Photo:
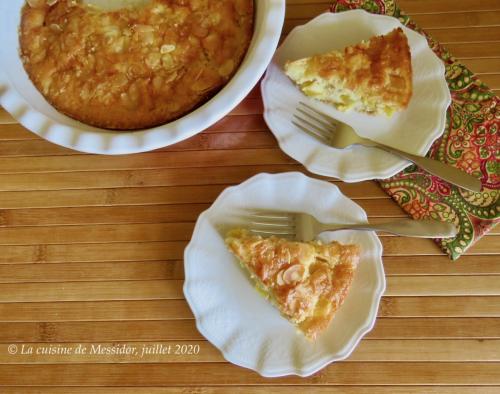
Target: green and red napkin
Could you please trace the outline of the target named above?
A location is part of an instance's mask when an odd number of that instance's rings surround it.
[[[439,246],[454,260],[460,256],[500,221],[499,193],[500,179],[499,162],[500,150],[498,136],[500,121],[499,98],[469,70],[459,62],[444,48],[421,29],[406,15],[400,10],[393,0],[336,0],[331,7],[331,12],[338,12],[360,8],[372,13],[389,15],[395,17],[404,25],[418,32],[426,37],[430,47],[443,61],[446,67],[446,78],[453,99],[447,113],[447,123],[444,133],[432,146],[427,156],[457,167],[481,179],[483,187],[482,193],[470,192],[450,184],[414,165],[407,168],[389,179],[379,181],[382,188],[409,214],[415,219],[436,219],[454,223],[459,229],[458,235],[452,239],[435,239]]]

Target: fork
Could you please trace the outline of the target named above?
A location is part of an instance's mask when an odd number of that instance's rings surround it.
[[[327,231],[350,230],[382,231],[397,235],[412,237],[427,238],[446,238],[456,236],[457,230],[455,226],[450,223],[431,220],[421,220],[403,219],[377,224],[361,223],[345,224],[323,223],[319,221],[311,215],[303,212],[292,212],[265,210],[261,210],[253,211],[246,211],[249,221],[249,231],[257,235],[268,236],[274,235],[284,238],[306,242],[314,239],[320,234]]]
[[[412,162],[432,174],[439,177],[444,180],[468,190],[476,192],[481,192],[481,181],[474,177],[456,168],[430,158],[414,155],[389,146],[384,145],[358,135],[352,127],[323,113],[303,102],[300,102],[295,114],[292,123],[297,127],[314,138],[326,144],[339,149],[343,149],[353,145],[359,145],[378,148]]]

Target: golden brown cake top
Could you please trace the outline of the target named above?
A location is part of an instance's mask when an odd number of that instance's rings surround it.
[[[337,242],[322,244],[318,242],[295,242],[275,237],[265,238],[252,234],[245,230],[237,229],[228,233],[226,240],[228,247],[238,258],[260,285],[263,291],[267,292],[273,302],[280,310],[282,314],[295,324],[308,338],[313,339],[326,328],[344,299],[352,281],[359,257],[359,247],[355,245],[343,245]]]
[[[335,74],[346,81],[346,87],[365,96],[376,97],[385,102],[394,103],[403,108],[407,106],[412,94],[412,75],[411,56],[407,38],[401,28],[396,28],[388,34],[371,38],[369,41],[345,48],[341,57],[334,54],[313,56],[309,64],[309,72],[316,73],[321,77],[327,79]]]
[[[253,30],[253,0],[153,0],[139,8],[128,8],[112,11],[102,11],[85,5],[79,0],[32,0],[23,8],[20,39],[23,63],[31,79],[47,100],[63,113],[89,124],[112,129],[134,129],[154,126],[179,117],[201,104],[225,84],[237,69],[247,49]]]
[[[344,111],[352,109],[362,112],[391,116],[394,112],[406,108],[412,95],[412,70],[410,50],[406,36],[400,27],[385,35],[373,37],[369,40],[345,48],[343,52],[333,51],[285,63],[285,72],[300,88],[306,95],[334,105],[338,109]]]

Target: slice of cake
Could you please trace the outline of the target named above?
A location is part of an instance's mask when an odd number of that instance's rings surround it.
[[[408,105],[412,94],[412,73],[411,56],[407,38],[401,28],[397,28],[385,35],[377,36],[353,46],[346,47],[343,52],[333,51],[294,61],[287,62],[285,66],[285,72],[300,88],[306,95],[333,105],[339,110],[344,111],[351,109],[361,112],[379,115],[383,114],[390,117],[396,111],[404,110]]]
[[[256,288],[278,308],[282,315],[295,325],[309,339],[314,340],[328,325],[343,302],[349,290],[359,259],[359,247],[355,245],[343,245],[334,241],[328,244],[323,244],[319,241],[307,242],[295,242],[275,237],[263,238],[242,229],[234,229],[227,234],[226,244],[249,274],[256,284]]]

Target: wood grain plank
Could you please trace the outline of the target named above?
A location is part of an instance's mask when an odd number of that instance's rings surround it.
[[[412,15],[412,20],[416,22],[419,27],[429,31],[433,28],[468,28],[475,27],[498,26],[500,25],[500,11],[496,11],[484,12],[480,11],[476,12],[472,11],[470,12],[438,13],[428,14],[416,14]],[[284,27],[284,31],[289,32],[293,27],[307,23],[311,19],[302,17],[298,19],[286,19]]]
[[[500,6],[496,0],[460,0],[456,1],[452,0],[442,0],[438,2],[431,0],[399,0],[398,4],[407,14],[425,13],[448,12],[471,11],[480,11],[498,10]]]
[[[45,174],[8,174],[0,175],[0,191],[18,191],[76,189],[84,189],[126,187],[179,186],[211,185],[239,183],[254,175],[263,172],[276,173],[290,171],[304,171],[302,167],[297,164],[266,166],[259,165],[231,167],[211,167],[203,168],[203,177],[199,176],[199,169],[187,168],[177,168],[171,171],[163,169],[149,170],[142,170],[138,169],[88,172],[60,172]]]
[[[365,338],[370,339],[436,339],[481,338],[500,338],[500,319],[496,318],[458,318],[448,317],[444,318],[434,317],[425,317],[415,318],[409,317],[399,318],[395,317],[387,318],[377,318],[374,329]],[[42,329],[38,332],[44,332]]]
[[[45,246],[79,244],[125,243],[185,241],[190,239],[195,223],[193,221],[184,223],[158,223],[136,224],[110,224],[88,225],[76,225],[41,227],[30,227],[0,228],[1,246],[28,246],[41,244]]]
[[[140,276],[138,280],[102,281],[29,282],[21,283],[0,283],[0,302],[38,302],[61,301],[94,301],[127,300],[176,299],[183,299],[182,280],[166,279],[143,280]],[[493,296],[500,295],[500,276],[423,276],[411,277],[397,276],[387,278],[386,296]]]
[[[379,316],[410,317],[469,317],[473,316],[482,317],[496,317],[500,312],[500,305],[493,304],[498,301],[496,297],[384,297],[381,302],[379,310]]]
[[[453,43],[455,44],[459,43],[463,44],[476,43],[483,43],[487,46],[487,43],[500,41],[500,27],[496,25],[488,26],[481,26],[471,27],[467,26],[453,27],[428,27],[424,29],[432,38],[443,44]],[[288,20],[284,27],[284,34],[288,34],[294,27],[301,25],[308,20],[299,19],[295,20]]]
[[[466,45],[458,43],[449,43],[443,46],[457,59],[468,58],[485,58],[496,57],[499,52],[500,54],[500,42],[492,42],[485,45],[481,43],[477,44],[466,44]]]
[[[103,189],[81,189],[30,191],[24,191],[0,192],[0,207],[4,210],[8,209],[31,208],[89,207],[98,206],[150,205],[212,203],[219,194],[227,187],[234,184],[221,184],[219,185],[177,186],[140,187]],[[335,183],[341,190],[345,194],[351,198],[360,199],[368,199],[372,198],[383,199],[390,199],[375,181],[367,181],[358,183]]]
[[[187,222],[195,221],[201,212],[209,208],[210,204],[206,203],[202,204],[185,204],[116,206],[94,207],[59,208],[37,209],[28,209],[2,210],[2,221],[0,225],[8,227],[27,226],[42,226],[80,224],[80,225],[91,224],[105,224],[164,223]],[[5,228],[2,230],[16,230],[12,228]]]
[[[473,11],[467,10],[467,12],[437,13],[427,14],[413,14],[412,18],[418,25],[420,27],[424,29],[435,28],[448,28],[469,27],[473,27],[496,26],[500,25],[500,10],[487,12],[481,11]]]
[[[29,238],[31,230],[22,228],[27,226],[32,227],[52,226],[54,231],[56,226],[78,225],[139,224],[148,223],[152,224],[163,223],[195,222],[200,213],[209,208],[210,204],[204,204],[185,204],[116,206],[90,207],[46,208],[5,210],[0,210],[0,243],[8,244],[16,232],[20,238]],[[386,221],[407,216],[401,208],[388,198],[378,199],[377,198],[355,200],[371,218],[387,218]],[[106,227],[95,227],[95,231],[107,232]],[[36,242],[37,236],[33,233],[32,237]],[[55,238],[49,243],[57,243]],[[41,228],[33,231],[43,232]],[[46,242],[40,239],[39,243]]]
[[[33,282],[95,281],[118,280],[184,279],[183,260],[171,260],[169,261],[126,261],[104,262],[100,261],[83,263],[75,262],[67,262],[16,264],[5,263],[0,265],[0,283]],[[496,255],[470,256],[463,256],[456,262],[451,262],[447,256],[422,256],[418,257],[408,256],[384,257],[384,264],[386,276],[404,276],[421,275],[430,276],[435,275],[439,276],[500,275],[500,262]]]
[[[0,303],[0,321],[7,322],[51,322],[74,321],[109,321],[132,320],[167,320],[192,318],[192,314],[185,300],[131,300],[129,301],[81,301],[59,302],[15,303]],[[500,297],[495,296],[467,297],[383,297],[379,311],[379,317],[478,317],[490,318],[495,317],[500,317]]]
[[[229,130],[234,131],[267,131],[269,130],[263,118],[262,114],[255,114],[251,115],[239,116],[230,115],[225,117],[208,128],[204,133],[217,132],[225,132]],[[260,98],[260,93],[256,96]]]
[[[359,362],[363,361],[380,362],[385,362],[389,361],[400,362],[412,361],[419,362],[435,362],[460,361],[467,362],[476,361],[480,362],[485,361],[496,361],[500,360],[500,340],[374,340],[366,341],[360,343],[353,353],[347,360],[349,362]]]
[[[133,320],[171,320],[192,318],[193,314],[184,300],[144,300],[142,301],[123,301],[83,302],[79,301],[71,302],[22,303],[13,304],[9,303],[0,304],[0,321],[7,322],[23,321],[27,322],[34,321],[52,322],[63,321],[110,321]]]
[[[28,245],[39,244],[48,245],[79,244],[96,243],[101,244],[107,242],[111,243],[144,242],[185,241],[190,239],[194,226],[194,222],[186,223],[164,223],[130,224],[123,225],[115,224],[90,226],[80,225],[65,226],[37,227],[0,228],[0,237],[2,237],[1,245]]]
[[[207,209],[210,204],[181,204],[179,211],[186,213],[182,216],[172,208],[178,205],[159,206],[158,220],[153,220],[149,215],[154,215],[154,206],[149,210],[143,209],[151,206],[142,206],[119,210],[114,208],[102,209],[87,208],[67,209],[49,209],[44,211],[42,217],[38,210],[28,210],[36,213],[34,218],[25,217],[26,211],[19,215],[11,215],[11,211],[0,211],[0,245],[31,245],[35,244],[100,243],[107,239],[111,242],[148,242],[180,240],[188,240],[195,221],[200,213]],[[377,205],[373,204],[373,208],[365,209],[369,216],[370,224],[387,223],[406,217],[405,213],[396,211],[390,214],[385,213],[384,216],[378,216]],[[172,232],[168,230],[161,236],[153,234],[156,230],[164,228],[175,230],[179,228],[178,238],[173,238]],[[498,236],[500,232],[498,228],[494,228],[485,236]],[[384,232],[378,232],[379,237],[387,237],[396,235]],[[92,215],[97,212],[108,216],[100,217],[93,216],[89,218],[84,215]],[[61,217],[46,216],[50,213],[64,213]],[[136,217],[131,213],[140,214],[143,210],[147,213],[143,216]],[[380,208],[381,212],[388,202],[384,202]],[[109,216],[118,218],[113,223]],[[362,207],[365,201],[353,200],[359,202]],[[80,213],[83,220],[77,220]]]
[[[251,115],[228,115],[204,131],[204,134],[235,132],[261,132],[269,130],[263,118],[262,114],[253,114]],[[36,140],[45,141],[19,124],[14,121],[11,123],[5,124],[0,121],[0,141],[15,141]],[[0,115],[2,112],[6,114],[5,110],[0,107]],[[260,93],[253,97],[256,98],[260,98]],[[50,143],[46,142],[47,147]]]
[[[201,212],[209,208],[211,204],[206,203],[202,204],[179,204],[157,205],[136,205],[89,207],[46,208],[28,209],[1,210],[1,219],[0,226],[6,227],[35,226],[105,224],[163,223],[195,221]],[[384,197],[380,199],[374,198],[357,200],[358,204],[365,210],[370,217],[406,217],[404,211],[389,198]],[[18,231],[22,234],[23,229],[5,228],[0,231]],[[376,189],[378,194],[380,189]]]
[[[62,156],[38,156],[27,159],[15,157],[0,157],[0,173],[5,174],[57,172],[72,172],[85,171],[155,169],[180,168],[184,169],[191,168],[219,167],[232,166],[287,164],[295,162],[278,149],[271,148],[269,149],[240,149],[237,156],[232,151],[222,150],[193,151],[179,152],[159,152],[122,156],[103,156],[76,155]]]
[[[385,294],[388,296],[452,296],[475,295],[500,295],[500,276],[409,276],[397,276],[387,278],[387,286]]]
[[[10,124],[17,123],[17,121],[4,109],[0,107],[0,125],[5,124]]]
[[[0,139],[1,143],[7,141],[40,140],[45,141],[39,137],[25,128],[21,125],[17,123],[8,124],[4,124],[0,123]],[[5,111],[1,106],[0,111]]]
[[[47,282],[64,282],[91,281],[95,282],[117,280],[137,280],[180,279],[184,279],[183,266],[183,261],[137,261],[122,262],[66,263],[41,263],[19,264],[0,264],[0,283]]]
[[[478,76],[480,80],[481,81],[485,84],[491,89],[499,89],[500,87],[500,74],[482,74]]]
[[[401,256],[436,255],[441,255],[440,249],[434,242],[428,239],[420,239],[414,238],[409,241],[400,237],[384,237],[381,239],[384,249],[384,256],[391,256],[397,255]],[[500,244],[498,236],[489,236],[483,238],[464,253],[470,255],[493,254],[500,254]]]
[[[426,32],[433,38],[450,50],[451,54],[459,58],[464,57],[498,57],[500,52],[498,48],[500,45],[500,26],[470,27],[459,26],[451,28],[425,28]],[[478,69],[472,68],[474,72],[491,74],[500,72],[500,69],[494,61]],[[492,89],[498,89],[500,84],[497,76],[483,75],[480,78]],[[284,31],[288,32],[294,27],[307,22],[307,19],[303,20],[291,20],[286,23]],[[436,18],[436,26],[440,26],[437,21],[440,20],[449,20],[448,16],[439,15],[431,15]],[[500,11],[495,12],[500,15]]]
[[[500,387],[496,386],[424,386],[417,387],[405,386],[336,386],[312,386],[307,386],[307,394],[327,393],[332,394],[433,394],[455,394],[459,392],[463,394],[497,394]],[[118,389],[120,393],[127,394],[185,394],[190,393],[195,394],[269,394],[270,392],[278,394],[286,393],[287,394],[295,388],[295,386],[253,386],[249,385],[241,386],[233,386],[227,387],[222,386],[206,387],[198,386],[190,389],[182,387],[92,387],[92,393],[101,394],[115,394]],[[49,387],[45,386],[33,387],[28,387],[24,386],[21,394],[88,394],[88,388],[78,387]],[[8,394],[20,394],[19,388],[13,387],[3,387],[3,393]]]
[[[176,204],[150,204],[146,201],[146,205],[127,205],[72,207],[54,208],[8,209],[0,210],[0,233],[4,233],[5,244],[9,238],[8,234],[18,232],[21,237],[30,230],[19,227],[65,226],[70,225],[89,225],[163,223],[194,222],[201,212],[209,208],[213,195],[205,199],[208,203]],[[378,223],[389,222],[398,218],[404,218],[408,215],[386,195],[378,198],[382,191],[379,187],[367,188],[362,185],[353,186],[346,188],[341,184],[341,189],[364,209],[373,224]],[[373,190],[373,195],[367,194],[358,200],[356,195]],[[499,229],[493,229],[492,234],[499,234]],[[139,194],[142,189],[135,189]],[[99,227],[95,227],[97,232]]]
[[[478,59],[466,59],[462,60],[462,63],[469,68],[472,72],[482,74],[496,73],[500,73],[500,57],[496,58]],[[482,75],[478,76],[483,79]]]
[[[0,322],[0,343],[22,343],[27,341],[44,343],[67,342],[79,342],[83,343],[129,341],[162,341],[166,340],[179,341],[202,340],[203,336],[196,329],[195,321],[193,317],[188,319],[168,320],[104,321],[22,322]],[[468,338],[479,339],[500,339],[500,318],[449,318],[416,318],[378,317],[374,328],[365,336],[366,340],[379,339],[462,339]]]
[[[220,185],[179,186],[165,187],[117,188],[110,189],[70,190],[17,191],[0,193],[0,206],[4,209],[35,208],[43,208],[109,206],[136,205],[144,205],[210,203],[230,184]]]
[[[243,381],[247,384],[269,384],[269,380],[247,369],[224,363],[148,364],[138,368],[133,364],[119,364],[105,365],[87,364],[51,365],[0,365],[0,385],[54,385],[69,386],[73,385],[86,386],[134,386],[183,385],[193,386],[214,384],[223,385],[237,385]],[[318,385],[374,385],[378,384],[413,385],[473,385],[480,381],[485,385],[500,385],[500,377],[498,371],[500,363],[410,363],[399,363],[395,362],[379,363],[352,362],[348,363],[334,363],[308,379],[295,376],[273,379],[273,385],[284,384],[302,386],[314,383]],[[57,381],[53,380],[57,375]]]
[[[134,363],[138,364],[153,363],[227,363],[222,354],[206,340],[197,341],[117,342],[100,342],[84,344],[78,343],[32,343],[28,342],[18,345],[16,354],[9,354],[8,348],[12,349],[12,344],[0,344],[0,364],[88,364]],[[344,362],[500,362],[500,340],[484,340],[378,340],[362,341],[350,357]]]
[[[428,28],[427,31],[434,39],[443,44],[450,43],[467,43],[480,42],[487,46],[489,41],[500,41],[500,26],[489,26],[487,27],[470,27],[448,28]]]
[[[65,262],[16,264],[0,263],[0,283],[47,282],[61,282],[127,280],[184,279],[183,260],[171,260],[169,261],[125,261],[105,262],[101,261],[91,262]],[[500,263],[497,255],[471,256],[463,256],[456,262],[451,262],[447,256],[427,256],[415,257],[411,256],[385,257],[384,262],[386,276],[433,276],[500,275]]]
[[[261,115],[263,112],[263,104],[260,98],[250,98],[245,99],[233,110],[228,115]]]
[[[139,276],[138,280],[102,281],[29,282],[21,283],[0,283],[0,303],[67,301],[96,301],[129,300],[178,299],[183,299],[182,286],[183,280],[163,279],[144,280]],[[396,276],[387,278],[386,296],[500,296],[500,276],[418,276],[414,277]]]
[[[157,152],[178,152],[198,150],[214,150],[275,148],[278,146],[275,138],[270,132],[266,131],[234,132],[227,130],[226,132],[212,133],[200,133],[188,139],[171,146],[157,150]],[[0,143],[0,156],[5,157],[55,156],[70,156],[83,155],[83,153],[64,148],[41,139],[5,140],[2,139]]]
[[[151,260],[161,261],[166,260],[177,260],[181,259],[183,248],[187,245],[186,241],[161,241],[156,242],[123,242],[99,244],[100,243],[66,244],[21,245],[0,245],[0,263],[60,262],[130,261]],[[409,243],[405,237],[381,237],[385,256],[443,255],[441,251],[433,241],[428,239],[418,239]],[[499,243],[498,236],[486,236],[467,251],[466,255],[498,254]],[[160,238],[162,235],[153,235]]]
[[[183,284],[183,280],[140,280],[138,281],[113,281],[83,282],[43,283],[32,283],[0,284],[0,303],[19,302],[83,301],[122,300],[144,300],[167,299],[184,299],[182,288]]]
[[[3,157],[24,157],[50,155],[52,156],[61,155],[80,155],[83,153],[68,149],[49,142],[40,138],[20,139],[5,139],[13,136],[7,133],[3,127],[0,133],[3,138],[0,141],[0,155]],[[35,134],[32,135],[36,137]]]
[[[386,275],[496,275],[500,274],[500,260],[497,255],[485,256],[463,256],[458,260],[453,262],[446,256],[385,256],[383,262]]]
[[[183,253],[186,246],[186,242],[130,243],[90,244],[46,245],[12,246],[0,246],[1,263],[11,263],[50,262],[54,263],[61,262],[66,262],[125,261],[145,261],[178,260],[182,259]]]
[[[463,0],[459,1],[447,0],[442,0],[438,2],[431,0],[400,0],[397,4],[403,11],[411,16],[418,14],[450,13],[461,12],[487,11],[500,10],[497,0]],[[310,2],[302,1],[297,1],[289,2],[287,6],[287,19],[311,18],[327,10],[332,2],[323,0]]]

